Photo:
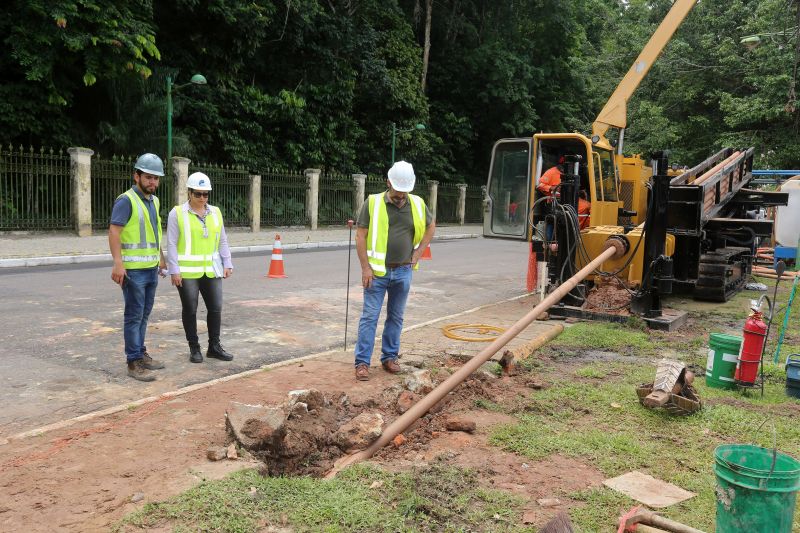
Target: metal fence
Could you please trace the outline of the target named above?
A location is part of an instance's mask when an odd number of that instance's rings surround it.
[[[280,169],[270,169],[261,173],[261,226],[305,225],[309,224],[306,208],[307,179],[302,171],[291,171]]]
[[[21,230],[49,230],[74,228],[72,193],[71,159],[66,150],[24,148],[0,145],[0,231]],[[307,210],[308,183],[304,172],[281,169],[270,169],[261,172],[261,205],[260,220],[262,226],[307,226],[310,222]],[[132,186],[133,157],[95,154],[91,159],[91,196],[92,228],[99,229],[107,228],[114,200]],[[249,210],[251,179],[245,167],[205,164],[190,165],[189,173],[200,171],[210,176],[213,182],[212,203],[222,209],[227,226],[249,226],[251,222]],[[351,175],[329,172],[320,176],[318,221],[320,225],[344,225],[348,219],[355,218],[355,185]],[[440,183],[438,187],[437,221],[441,223],[458,223],[459,184]],[[481,222],[483,215],[483,194],[480,187],[468,185],[466,193],[465,223]],[[162,179],[156,193],[161,201],[161,215],[164,225],[174,200],[174,181],[170,172]],[[365,195],[386,191],[386,177],[373,175],[365,180]],[[413,192],[429,202],[429,181],[418,179]]]
[[[355,219],[355,187],[352,176],[342,174],[331,173],[320,176],[319,187],[319,203],[318,224],[323,225],[345,225],[348,219]]]
[[[208,202],[221,210],[226,227],[250,226],[249,209],[250,179],[249,173],[245,168],[237,166],[205,164],[191,165],[189,167],[189,175],[195,172],[202,172],[211,179],[212,191]]]
[[[117,197],[133,186],[132,174],[134,162],[132,158],[113,155],[111,158],[105,158],[96,153],[91,160],[91,189],[92,225],[94,229],[107,228],[108,226],[113,205]],[[156,193],[162,205],[162,218],[171,201],[167,199],[166,201],[160,186]]]
[[[5,147],[0,146],[0,230],[43,230],[66,229],[72,227],[72,210],[70,178],[70,156],[63,150],[24,148],[20,145],[16,150],[12,145]]]
[[[465,223],[483,223],[483,204],[484,194],[482,186],[468,186],[466,191],[465,208]]]
[[[457,223],[460,221],[458,215],[458,207],[460,192],[459,185],[454,183],[442,183],[440,182],[437,189],[437,195],[436,218],[437,223]]]

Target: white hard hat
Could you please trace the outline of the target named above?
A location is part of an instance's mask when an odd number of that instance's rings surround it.
[[[415,183],[415,176],[413,166],[409,163],[405,161],[398,161],[388,170],[388,178],[393,189],[399,192],[410,192],[413,190]]]
[[[187,182],[187,187],[192,189],[202,191],[212,191],[211,181],[209,177],[205,174],[201,172],[195,172],[188,177]]]

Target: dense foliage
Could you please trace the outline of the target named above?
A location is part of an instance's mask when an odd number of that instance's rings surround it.
[[[196,0],[9,0],[0,9],[5,52],[0,59],[0,141],[39,145],[84,145],[106,153],[166,152],[165,76],[175,77],[174,153],[200,161],[235,163],[254,169],[281,166],[382,173],[389,162],[392,124],[398,125],[397,155],[415,162],[420,174],[433,180],[484,182],[492,145],[498,138],[527,135],[537,131],[589,131],[594,117],[669,8],[670,0],[217,0],[209,3]],[[704,0],[695,7],[630,103],[626,145],[631,151],[672,150],[674,160],[694,164],[721,145],[757,145],[760,167],[797,167],[800,160],[796,90],[798,51],[798,0]],[[740,44],[742,36],[761,33],[761,45],[751,50]],[[196,71],[206,75],[208,86],[185,84]],[[416,123],[425,123],[426,130],[411,130]]]

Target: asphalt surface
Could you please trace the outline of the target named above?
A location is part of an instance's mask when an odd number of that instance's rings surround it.
[[[167,278],[160,283],[148,333],[147,347],[152,355],[166,363],[167,368],[158,372],[158,382],[140,383],[127,377],[122,338],[122,296],[119,287],[111,281],[109,264],[46,266],[24,269],[7,268],[0,272],[0,296],[4,310],[0,330],[0,399],[6,408],[0,413],[0,436],[6,436],[78,415],[275,362],[344,346],[348,252],[346,248],[284,253],[286,279],[268,279],[269,253],[234,256],[235,274],[224,282],[223,346],[237,357],[231,364],[213,360],[191,365],[181,323],[179,297]],[[527,250],[523,243],[481,239],[434,242],[432,261],[426,261],[415,275],[406,315],[406,327],[519,295],[524,291]],[[348,345],[354,344],[361,305],[360,268],[353,248],[350,273]],[[201,344],[206,344],[205,328],[201,321]],[[204,320],[205,309],[201,301],[198,318]]]

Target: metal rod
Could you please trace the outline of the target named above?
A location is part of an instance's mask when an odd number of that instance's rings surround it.
[[[468,377],[484,363],[534,321],[542,313],[557,303],[580,282],[602,265],[605,261],[622,254],[622,249],[611,244],[602,253],[573,276],[567,279],[555,290],[481,352],[477,354],[431,392],[420,400],[388,426],[377,440],[366,449],[341,459],[335,465],[333,470],[326,475],[329,479],[346,466],[368,459],[427,412]]]
[[[347,223],[349,228],[348,251],[347,274],[346,299],[346,312],[345,317],[344,340],[344,350],[347,350],[347,337],[349,313],[349,299],[350,279],[351,261],[352,239],[352,230],[354,222],[351,218]]]

